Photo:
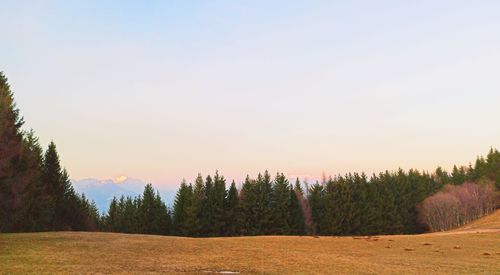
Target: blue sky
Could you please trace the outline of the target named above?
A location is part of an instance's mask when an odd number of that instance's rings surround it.
[[[449,168],[453,163],[466,164],[491,147],[500,148],[499,108],[500,96],[500,1],[490,1],[140,1],[2,1],[0,15],[3,34],[0,38],[0,68],[9,78],[18,104],[27,122],[26,127],[35,129],[45,146],[51,139],[56,142],[65,165],[73,178],[111,178],[124,175],[164,184],[176,185],[184,177],[192,180],[198,171],[207,174],[218,169],[229,178],[239,179],[266,169],[284,172],[292,176],[311,177],[355,171],[376,172],[387,169],[405,168],[432,169],[439,165]]]

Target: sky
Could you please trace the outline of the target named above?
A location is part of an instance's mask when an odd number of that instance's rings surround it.
[[[350,172],[375,172],[413,168],[430,171],[439,166],[450,169],[453,164],[466,165],[491,148],[500,148],[500,1],[159,1],[10,1],[0,0],[0,68],[8,77],[18,106],[26,121],[25,128],[34,128],[44,147],[52,140],[57,144],[62,162],[74,179],[132,177],[162,185],[177,186],[183,177],[192,181],[199,171],[204,175],[218,170],[229,179],[241,180],[247,175],[256,176],[259,171],[282,172],[289,176],[313,179],[326,175]]]

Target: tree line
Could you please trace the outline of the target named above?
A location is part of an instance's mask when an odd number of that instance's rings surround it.
[[[486,158],[479,157],[474,166],[460,167],[454,166],[451,174],[438,167],[433,173],[421,172],[413,169],[406,171],[400,169],[394,172],[387,171],[367,177],[364,173],[353,173],[326,178],[311,185],[296,180],[294,184],[290,183],[283,173],[277,173],[273,179],[267,170],[253,179],[248,176],[238,189],[234,180],[227,189],[225,178],[217,172],[204,178],[199,174],[193,183],[181,182],[171,211],[167,209],[158,194],[154,197],[162,207],[158,208],[166,220],[163,234],[198,237],[209,236],[274,235],[362,235],[407,234],[419,233],[439,229],[430,217],[436,218],[432,213],[443,211],[447,216],[456,218],[446,229],[458,226],[491,212],[495,206],[495,185],[500,167],[500,153],[496,150],[491,149]],[[140,196],[134,199],[130,197],[126,198],[114,199],[107,214],[102,217],[102,224],[107,226],[105,230],[121,232],[133,232],[144,233],[147,231],[134,231],[135,225],[118,230],[112,230],[112,214],[118,203],[123,220],[127,217],[126,205],[134,205],[135,201],[141,201]],[[451,209],[448,200],[441,200],[443,192],[457,197]],[[144,211],[134,207],[133,213]],[[153,191],[144,192],[143,197],[149,192],[152,197]],[[437,218],[442,223],[446,220]],[[465,194],[474,195],[468,198]]]
[[[193,183],[181,182],[172,207],[168,207],[151,185],[146,186],[141,196],[113,198],[106,213],[100,214],[95,204],[82,195],[77,194],[70,183],[68,173],[62,167],[53,141],[44,152],[33,131],[25,131],[21,129],[24,122],[17,109],[6,77],[0,72],[0,232],[48,231],[53,230],[95,230],[115,232],[191,236],[290,235],[359,235],[415,233],[442,228],[425,217],[434,211],[449,211],[442,205],[454,205],[456,213],[465,213],[449,224],[457,226],[491,211],[491,205],[478,212],[462,205],[473,205],[464,196],[465,190],[448,187],[469,183],[491,182],[491,190],[500,188],[500,153],[492,148],[486,157],[481,157],[467,167],[453,167],[451,174],[438,167],[433,173],[423,172],[417,170],[385,172],[368,176],[362,173],[350,173],[327,178],[313,184],[301,183],[298,178],[292,184],[283,173],[278,173],[273,177],[266,171],[255,178],[247,177],[238,187],[233,180],[228,187],[225,177],[217,172],[212,176],[198,175]],[[449,199],[443,200],[442,192],[455,196],[457,200]],[[475,190],[469,185],[465,185],[467,190]]]

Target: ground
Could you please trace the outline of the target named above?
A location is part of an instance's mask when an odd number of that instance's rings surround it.
[[[204,273],[234,272],[247,273],[288,273],[301,274],[318,273],[367,274],[382,273],[393,274],[426,273],[469,274],[477,273],[492,274],[500,274],[500,210],[495,213],[458,230],[448,232],[417,235],[382,236],[374,237],[298,237],[276,236],[219,238],[189,238],[107,233],[67,232],[0,234],[0,273],[101,273],[162,273],[173,272]]]

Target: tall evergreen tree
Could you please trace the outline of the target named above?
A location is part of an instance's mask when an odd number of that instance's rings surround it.
[[[451,175],[451,182],[455,185],[459,185],[465,182],[467,177],[467,175],[466,171],[464,167],[457,168],[457,167],[458,166],[454,165]]]
[[[274,183],[272,190],[271,200],[272,214],[272,227],[270,234],[277,234],[281,235],[285,234],[289,234],[290,230],[289,222],[290,220],[290,213],[291,193],[291,189],[288,181],[283,173],[278,173],[275,178]]]
[[[20,163],[22,147],[22,134],[20,129],[24,122],[20,116],[19,111],[16,107],[8,81],[3,72],[0,72],[0,232],[8,232],[16,230],[15,225],[22,218],[22,214],[18,212],[18,208],[22,208],[23,201],[19,198],[22,194],[24,188],[23,175],[20,170]]]
[[[213,219],[211,224],[212,231],[211,235],[217,236],[221,236],[226,234],[226,223],[227,221],[225,209],[226,193],[225,178],[216,171],[214,178],[214,188],[212,194],[213,195],[212,202],[212,208],[213,214],[212,219]]]
[[[302,191],[300,187],[300,182],[297,186],[297,182],[295,187],[290,189],[289,217],[288,223],[289,227],[289,233],[293,235],[301,235],[305,234],[305,224],[303,215],[303,211],[299,200],[303,195]]]
[[[14,231],[46,231],[50,229],[49,226],[54,210],[53,199],[41,179],[43,158],[43,151],[38,142],[38,138],[35,136],[33,130],[25,134],[23,141],[23,146],[19,170],[24,176],[25,185],[22,194],[18,194],[23,202],[17,210],[17,221],[15,221]]]
[[[240,216],[240,207],[239,202],[238,193],[234,179],[230,186],[227,197],[225,205],[226,221],[226,235],[233,236],[239,234],[239,221],[238,217]]]
[[[201,174],[198,174],[197,178],[196,178],[192,196],[191,203],[187,210],[187,220],[186,222],[189,229],[190,235],[195,236],[201,236],[203,233],[203,226],[202,222],[204,211],[203,207],[205,203],[206,197],[204,187],[204,182]]]
[[[81,217],[79,214],[81,210],[78,205],[79,201],[71,184],[67,172],[61,167],[59,157],[54,142],[51,142],[45,154],[42,170],[42,180],[53,197],[54,201],[54,215],[52,218],[52,228],[55,230],[70,230],[79,226],[80,221],[74,219]]]
[[[214,182],[211,176],[209,174],[205,180],[204,192],[205,194],[205,199],[203,202],[203,214],[201,222],[203,228],[202,233],[203,236],[209,236],[214,235],[213,231],[214,225],[214,219],[215,215],[214,211],[215,201],[215,191]]]
[[[192,190],[192,186],[187,184],[185,180],[183,180],[179,189],[176,196],[173,208],[173,225],[175,234],[182,235],[189,235],[188,220],[188,210],[191,205],[191,200],[193,192]]]
[[[250,179],[251,178],[247,175],[243,184],[239,197],[239,214],[237,221],[240,234],[245,235],[256,235],[255,224],[256,220],[255,219],[254,209],[257,202],[256,194],[255,181]]]
[[[115,232],[119,232],[118,222],[119,218],[118,202],[116,198],[117,197],[113,197],[110,203],[105,220],[105,222],[104,226],[106,231]]]
[[[324,202],[324,187],[317,183],[310,187],[309,192],[308,200],[311,210],[312,218],[313,222],[311,230],[313,235],[320,234],[323,230],[321,225],[325,223],[323,216],[323,214],[325,218],[329,218],[331,216],[326,215],[324,211],[325,211]]]

